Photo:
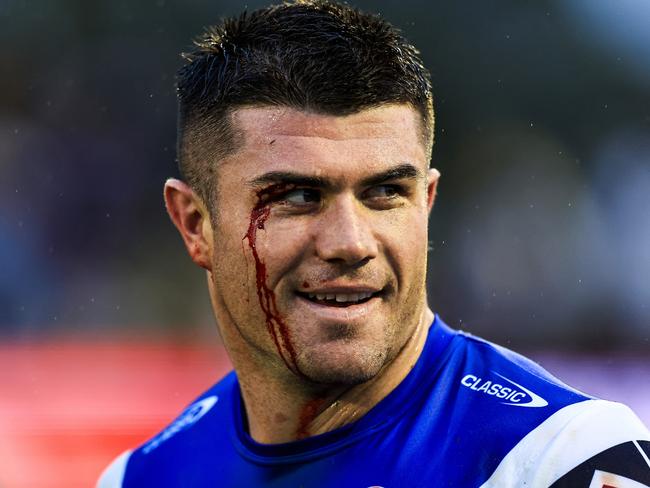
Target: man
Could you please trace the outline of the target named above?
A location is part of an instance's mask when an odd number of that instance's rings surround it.
[[[383,20],[334,3],[300,2],[268,8],[227,21],[203,35],[178,77],[179,111],[179,162],[184,181],[168,180],[164,194],[169,215],[183,238],[192,260],[207,271],[208,284],[217,323],[235,370],[194,402],[167,429],[139,448],[121,455],[103,474],[98,486],[395,487],[644,486],[650,484],[650,434],[626,406],[591,398],[560,383],[535,364],[507,350],[448,328],[426,305],[427,218],[434,202],[439,173],[429,167],[434,123],[429,76],[414,48]]]

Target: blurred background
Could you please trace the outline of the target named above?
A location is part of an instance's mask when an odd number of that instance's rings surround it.
[[[192,265],[162,206],[162,184],[175,174],[175,73],[192,38],[221,17],[263,6],[266,2],[175,1],[0,0],[0,487],[91,486],[101,470],[116,454],[145,440],[229,368],[211,316],[204,275]],[[628,403],[650,425],[650,61],[650,3],[644,0],[464,1],[360,0],[353,4],[391,20],[418,47],[432,73],[437,125],[432,164],[443,174],[431,222],[429,297],[433,309],[452,325],[528,354],[567,382],[591,393]]]

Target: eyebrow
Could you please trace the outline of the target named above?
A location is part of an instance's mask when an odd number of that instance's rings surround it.
[[[321,177],[305,175],[300,173],[279,171],[273,171],[260,175],[249,182],[249,186],[255,188],[259,188],[269,184],[276,184],[280,183],[289,185],[302,186],[306,186],[326,189],[333,188],[336,184]],[[418,179],[423,177],[422,172],[416,167],[409,163],[404,163],[397,166],[376,174],[371,175],[365,178],[361,182],[361,186],[374,186],[391,180],[404,179]]]
[[[304,175],[299,173],[278,171],[274,171],[260,175],[249,182],[249,186],[256,188],[260,188],[270,184],[276,184],[280,183],[289,185],[302,186],[306,186],[324,188],[333,186],[330,182],[320,177]]]
[[[422,172],[415,166],[409,163],[404,163],[395,167],[374,175],[372,175],[362,180],[362,186],[374,186],[390,180],[407,179],[418,179],[424,176]]]

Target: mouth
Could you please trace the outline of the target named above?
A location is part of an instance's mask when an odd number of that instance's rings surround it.
[[[343,308],[366,303],[372,299],[381,295],[383,290],[375,291],[365,290],[367,291],[343,292],[338,291],[336,292],[332,291],[314,292],[307,293],[298,291],[297,295],[306,300],[319,305],[323,306]]]

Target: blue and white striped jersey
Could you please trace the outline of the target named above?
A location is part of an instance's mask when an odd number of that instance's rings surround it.
[[[359,420],[331,432],[285,444],[258,444],[247,434],[237,376],[232,372],[201,396],[161,433],[135,450],[124,453],[103,473],[97,487],[301,487],[308,488],[341,487],[359,488],[434,487],[612,487],[621,488],[650,486],[650,433],[626,405],[595,399],[564,385],[533,362],[502,347],[451,329],[437,317],[430,328],[426,345],[416,365],[398,387]]]

